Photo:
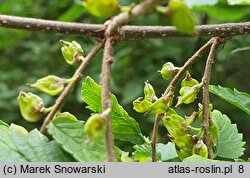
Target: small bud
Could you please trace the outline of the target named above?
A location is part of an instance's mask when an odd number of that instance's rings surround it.
[[[147,80],[145,83],[144,90],[144,99],[150,102],[154,101],[157,97],[156,96],[154,89],[152,86],[152,85],[149,84]]]
[[[32,84],[26,84],[30,87],[35,88],[43,92],[52,96],[56,95],[63,91],[64,87],[67,82],[67,80],[53,75],[49,75],[49,76],[39,79],[36,83]]]
[[[185,119],[180,116],[176,114],[170,114],[172,115],[163,118],[162,120],[164,125],[168,131],[171,136],[176,139],[178,138],[182,138],[183,136],[187,135],[186,131],[183,125],[184,121],[184,120]]]
[[[172,105],[173,101],[173,96],[171,95],[166,96],[168,97],[162,97],[160,98],[151,105],[149,109],[149,113],[156,114],[162,114],[166,112]]]
[[[38,121],[41,117],[43,113],[44,108],[44,104],[42,99],[38,96],[32,93],[26,93],[21,91],[19,94],[18,99],[17,97],[20,107],[21,113],[24,119],[30,122],[34,122]]]
[[[176,74],[180,69],[180,68],[174,66],[171,62],[168,62],[164,64],[162,68],[159,72],[160,72],[163,78],[163,79],[168,80]]]
[[[165,116],[169,116],[173,114],[176,114],[177,115],[176,111],[174,109],[170,108],[169,108],[165,114]]]
[[[62,113],[58,113],[60,114],[56,115],[55,119],[65,119],[75,121],[77,121],[77,118],[73,115],[68,112],[64,112]]]
[[[185,77],[182,81],[181,83],[181,87],[191,87],[197,84],[199,84],[199,82],[195,79],[192,78],[190,74],[190,73],[187,72]]]
[[[205,158],[208,158],[208,149],[206,145],[204,144],[202,140],[199,140],[194,146],[192,153],[195,154],[199,155]]]
[[[72,65],[76,63],[80,60],[83,60],[84,59],[83,56],[84,55],[82,47],[76,42],[74,41],[70,42],[72,43],[68,42],[61,40],[62,41],[59,41],[63,43],[63,47],[61,47],[61,51],[65,60],[68,64]]]
[[[203,83],[198,83],[200,84],[197,84],[191,87],[182,87],[180,90],[180,95],[181,95],[178,100],[176,107],[177,107],[184,103],[187,104],[194,102],[195,98],[196,100],[197,93],[198,93],[200,88],[202,87]]]
[[[28,131],[23,127],[12,123],[9,128],[10,130],[15,131],[23,135],[27,135],[28,133]]]
[[[84,129],[84,131],[87,135],[90,140],[95,141],[102,140],[100,139],[104,138],[106,129],[106,121],[101,114],[94,114],[90,117],[89,117],[85,124]]]
[[[145,99],[141,101],[142,97],[140,97],[133,102],[133,107],[134,105],[133,109],[139,113],[143,113],[147,111],[148,111],[149,108],[152,103],[150,101],[146,100]]]
[[[83,3],[84,6],[88,12],[92,15],[97,17],[106,18],[110,17],[114,15],[120,11],[119,3],[118,0],[85,0]]]

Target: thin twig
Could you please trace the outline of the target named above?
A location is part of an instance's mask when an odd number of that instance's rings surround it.
[[[187,60],[181,69],[174,77],[168,86],[164,93],[164,96],[168,96],[167,95],[170,91],[174,89],[178,81],[179,81],[183,74],[185,74],[185,73],[191,65],[203,55],[203,53],[205,53],[213,43],[213,39],[210,39],[207,43],[200,48],[192,57]]]
[[[113,46],[111,38],[108,37],[105,42],[103,58],[102,67],[101,79],[102,91],[102,111],[104,111],[112,107],[112,105],[110,95],[110,84],[111,70],[111,66],[113,62],[113,52],[114,54]],[[111,162],[117,161],[116,160],[114,152],[114,144],[112,131],[111,120],[110,115],[107,115],[106,119],[107,127],[105,137],[106,142],[106,146],[108,161]]]
[[[112,103],[111,104],[110,93],[110,86],[111,70],[111,66],[113,62],[113,54],[114,52],[113,45],[117,39],[117,37],[118,32],[119,28],[131,19],[138,16],[143,15],[150,12],[154,10],[155,6],[159,4],[162,0],[145,0],[140,3],[134,7],[128,12],[121,13],[111,19],[105,31],[106,42],[105,42],[103,59],[102,68],[101,78],[102,90],[102,109],[103,111],[111,107]],[[106,138],[106,145],[108,161],[111,162],[117,161],[116,160],[114,153],[114,142],[112,132],[112,130],[111,119],[109,115],[106,119],[107,123],[106,135],[105,140]],[[119,34],[118,38],[120,38]]]
[[[181,69],[175,76],[170,83],[164,93],[163,96],[166,97],[169,92],[174,89],[177,83],[185,72],[187,71],[189,67],[205,53],[213,43],[213,39],[210,39],[207,43],[200,48],[191,58],[189,58]],[[152,161],[156,160],[155,159],[156,151],[156,139],[158,131],[158,125],[160,120],[162,120],[159,118],[162,118],[162,115],[156,115],[154,124],[153,128],[152,141]]]
[[[151,147],[152,149],[152,162],[156,162],[157,161],[156,154],[156,149],[157,135],[159,124],[159,123],[161,120],[163,116],[161,115],[156,115],[155,122],[154,120],[154,125],[152,133]]]
[[[196,26],[194,34],[190,35],[183,34],[176,31],[175,27],[169,26],[123,26],[119,29],[118,34],[120,40],[125,40],[148,39],[157,38],[182,37],[207,36],[211,37],[216,36],[228,37],[246,34],[250,34],[250,22],[245,22],[241,23],[230,23],[207,25],[200,25]],[[29,30],[30,31],[35,31],[55,33],[59,33],[75,35],[81,35],[96,37],[100,38],[104,37],[104,31],[105,27],[101,24],[84,24],[80,23],[64,22],[31,18],[20,17],[14,16],[4,15],[0,15],[0,27]]]
[[[118,33],[120,27],[121,27],[130,20],[136,17],[144,15],[149,13],[153,11],[157,5],[158,5],[164,1],[162,0],[145,0],[143,1],[137,5],[131,8],[130,11],[121,13],[113,18],[107,29],[105,32],[108,36]]]
[[[63,104],[66,98],[74,87],[78,80],[81,78],[82,74],[86,67],[94,57],[99,50],[103,47],[104,43],[104,41],[100,42],[99,42],[88,54],[84,60],[75,72],[73,76],[73,78],[74,80],[67,85],[64,90],[57,99],[54,105],[52,110],[47,116],[44,121],[42,127],[41,125],[40,131],[41,133],[45,133],[46,129],[47,126],[54,117],[58,111],[59,111]]]
[[[202,122],[202,126],[204,130],[204,135],[203,139],[208,149],[208,156],[209,158],[213,158],[213,153],[212,146],[210,143],[210,134],[209,132],[210,118],[209,103],[210,105],[209,94],[209,87],[210,79],[212,64],[213,64],[216,52],[216,50],[218,47],[220,43],[219,41],[219,37],[215,37],[214,39],[213,37],[213,43],[210,50],[207,60],[204,72],[204,75],[202,80],[204,84],[203,87],[203,93],[202,102],[203,106],[202,115],[203,119]]]
[[[246,46],[248,47],[237,48],[232,51],[231,50],[231,54],[232,54],[244,51],[249,50],[250,50],[250,46]]]

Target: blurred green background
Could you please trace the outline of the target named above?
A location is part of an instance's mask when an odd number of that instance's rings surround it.
[[[39,128],[42,122],[36,123],[29,123],[23,120],[20,114],[17,99],[18,94],[21,90],[26,92],[30,91],[37,94],[42,97],[47,106],[51,106],[57,98],[48,96],[26,86],[26,83],[33,83],[38,79],[51,74],[66,78],[71,77],[77,66],[68,66],[64,61],[60,52],[61,45],[58,40],[62,39],[68,41],[74,40],[80,43],[83,47],[86,54],[93,46],[96,39],[83,36],[68,36],[60,34],[36,32],[0,28],[0,119],[8,123],[14,123],[22,125],[28,129]],[[157,72],[165,62],[171,61],[177,66],[182,66],[187,59],[204,43],[209,39],[206,38],[170,38],[166,39],[158,39],[123,42],[116,46],[115,51],[115,61],[112,67],[112,92],[117,96],[120,103],[127,111],[127,112],[139,122],[143,133],[147,136],[150,136],[153,122],[153,117],[146,117],[141,114],[137,114],[132,108],[132,101],[143,94],[144,81],[148,80],[156,88],[156,93],[160,96],[168,85]],[[73,22],[90,23],[104,23],[106,19],[98,19],[86,13],[80,1],[68,0],[0,0],[0,14],[12,15]],[[224,46],[219,48],[212,74],[212,84],[219,85],[231,88],[236,88],[240,91],[250,93],[250,81],[248,77],[250,76],[250,50],[241,51],[236,53],[232,53],[233,50],[245,47],[250,46],[250,34],[234,37],[226,42]],[[192,12],[195,18],[196,24],[212,24],[230,22],[241,22],[250,21],[250,10],[249,6],[228,6],[225,0],[219,0],[218,4],[210,5],[197,5],[192,8]],[[237,123],[239,131],[244,133],[244,139],[247,143],[244,158],[250,157],[250,117],[242,111],[221,100],[217,97],[211,95],[211,100],[214,104],[214,108],[219,109],[222,113],[227,114],[233,123]],[[81,83],[79,83],[71,94],[64,106],[62,111],[67,111],[84,120],[89,117],[90,111],[86,109],[81,97]],[[143,25],[169,25],[169,21],[167,17],[157,13],[133,20],[130,24]],[[97,56],[84,74],[83,80],[88,75],[95,79],[99,83],[102,54],[100,51]],[[193,77],[200,81],[204,67],[206,54],[194,65],[190,71]],[[200,95],[197,101],[191,105],[182,107],[178,112],[184,115],[189,115],[193,110],[197,110],[198,103],[202,101]],[[159,140],[165,142],[167,138],[166,131],[161,125]],[[129,0],[118,0],[121,4],[128,5],[132,2],[140,2],[139,0],[135,1]],[[131,145],[117,142],[117,144],[122,146],[125,150],[131,150]],[[218,2],[214,0],[210,3]]]

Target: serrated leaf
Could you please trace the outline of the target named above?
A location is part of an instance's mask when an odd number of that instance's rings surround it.
[[[239,91],[235,89],[233,90],[230,89],[225,87],[210,85],[209,88],[209,92],[210,92],[216,95],[222,99],[237,107],[245,112],[249,115],[250,115],[250,95],[246,93],[242,92]]]
[[[212,113],[212,116],[215,122],[219,129],[219,135],[217,141],[215,154],[220,157],[234,159],[238,158],[243,155],[245,149],[243,147],[245,143],[245,142],[242,141],[243,137],[242,134],[238,133],[238,128],[237,130],[236,124],[231,124],[231,123],[230,119],[219,111],[215,109]]]
[[[152,152],[151,145],[146,143],[141,145],[136,145],[133,147],[135,150],[132,154],[135,158],[136,161],[142,162],[151,161],[152,159],[151,160],[152,156]],[[160,159],[160,155],[158,151],[156,154],[156,159],[158,160]]]
[[[112,122],[112,129],[115,139],[124,140],[124,141],[128,141],[134,144],[143,144],[144,142],[144,138],[139,127],[138,123],[131,117],[129,117],[128,113],[119,105],[117,99],[112,93],[111,98],[112,102],[112,106],[113,106],[111,114]],[[87,77],[85,81],[82,85],[82,93],[83,99],[86,104],[88,104],[87,108],[91,110],[96,113],[100,113],[102,112],[101,99],[101,86],[97,84],[89,77]]]
[[[227,0],[228,4],[233,5],[249,5],[250,4],[250,0]]]
[[[168,144],[161,144],[163,143],[156,144],[156,159],[162,161],[166,161],[177,160],[178,158],[178,156],[176,152],[174,144],[170,142],[166,143]],[[134,155],[135,159],[136,160],[140,162],[151,161],[152,156],[152,152],[151,145],[149,144],[145,144],[141,145],[135,145],[134,147],[135,151],[132,154]]]
[[[191,156],[184,159],[183,162],[220,162],[218,160],[214,160],[205,158],[201,156],[195,154]]]
[[[55,119],[50,123],[48,127],[48,131],[56,141],[57,142],[62,145],[62,148],[67,152],[73,156],[77,161],[84,162],[102,162],[107,161],[106,152],[106,148],[105,144],[103,140],[96,142],[87,141],[87,137],[84,133],[84,123],[81,121],[76,121],[66,118],[58,118],[60,119]]]
[[[2,125],[0,127],[0,162],[67,162],[74,161],[72,157],[62,150],[59,144],[54,141],[49,142],[48,138],[43,135],[36,129],[27,134],[23,134],[18,130],[14,130]]]

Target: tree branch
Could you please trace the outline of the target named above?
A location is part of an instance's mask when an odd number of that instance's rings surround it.
[[[174,77],[168,86],[164,93],[164,97],[165,96],[173,89],[174,89],[177,83],[180,79],[182,76],[194,62],[202,56],[205,51],[206,53],[206,51],[213,43],[213,38],[211,39],[196,52],[192,57],[187,60],[181,69]]]
[[[212,64],[213,64],[216,52],[216,50],[218,47],[220,43],[219,41],[219,37],[215,37],[214,39],[213,37],[213,43],[210,50],[207,60],[204,72],[204,75],[202,80],[204,84],[203,87],[203,92],[202,103],[203,107],[202,114],[203,119],[202,122],[202,126],[205,132],[204,135],[203,139],[208,149],[208,157],[212,159],[213,159],[213,153],[212,146],[210,143],[210,134],[209,132],[210,118],[209,103],[210,105],[209,94],[209,87],[210,79]]]
[[[147,14],[153,11],[157,5],[164,1],[162,0],[145,0],[143,1],[134,7],[132,7],[130,11],[121,13],[113,18],[107,29],[105,33],[108,35],[113,35],[118,32],[120,27],[124,25],[126,23],[133,18]]]
[[[245,22],[241,23],[229,23],[209,25],[200,25],[196,26],[194,35],[187,35],[177,32],[175,28],[171,26],[124,26],[119,29],[118,33],[120,40],[130,40],[145,39],[160,38],[179,37],[183,37],[206,36],[211,37],[215,36],[228,37],[239,35],[248,34],[250,33],[250,22]],[[62,22],[49,20],[45,20],[32,18],[19,17],[6,15],[0,15],[0,27],[28,30],[31,31],[36,31],[67,34],[76,35],[82,35],[101,38],[104,37],[104,25],[98,24],[87,24],[67,22]]]
[[[195,61],[201,57],[204,52],[213,44],[213,39],[210,39],[207,43],[200,48],[191,58],[189,58],[179,72],[177,73],[168,86],[163,95],[163,97],[166,97],[169,92],[174,89],[177,83],[180,79],[182,76]],[[157,137],[159,121],[162,119],[162,115],[156,115],[154,124],[153,128],[152,141],[151,145],[152,149],[152,161],[156,161],[155,157],[156,153],[156,137]]]
[[[111,70],[111,66],[113,62],[113,52],[114,54],[113,46],[111,38],[108,37],[105,42],[103,58],[102,65],[101,81],[102,89],[102,111],[104,111],[112,107],[112,105],[110,97],[110,84]],[[114,152],[114,144],[112,131],[111,120],[110,115],[107,115],[106,119],[107,127],[105,135],[106,145],[106,147],[108,159],[109,162],[113,162],[116,161],[116,160]]]
[[[155,6],[159,4],[162,0],[144,0],[144,1],[140,3],[134,7],[128,12],[125,12],[118,15],[112,18],[107,27],[105,31],[105,36],[106,40],[104,48],[104,52],[102,66],[101,80],[102,88],[102,109],[103,111],[111,107],[112,103],[111,104],[110,93],[110,86],[111,70],[111,66],[113,62],[113,54],[114,52],[113,45],[117,39],[117,34],[120,27],[131,19],[140,15],[143,15],[152,11],[155,7]],[[113,162],[116,161],[114,153],[114,143],[113,139],[112,130],[111,120],[110,116],[107,116],[106,120],[107,122],[106,137],[106,145],[108,160],[109,162]],[[120,36],[118,36],[119,41],[120,40]]]
[[[156,162],[157,161],[156,156],[156,149],[157,135],[159,124],[159,123],[161,120],[163,116],[164,115],[159,115],[161,114],[157,115],[156,115],[153,128],[152,133],[151,145],[152,151],[152,162]]]
[[[78,80],[81,78],[82,74],[86,67],[94,57],[99,50],[103,47],[104,42],[102,41],[103,42],[99,42],[88,54],[84,60],[75,72],[73,76],[73,81],[69,83],[61,94],[57,99],[54,105],[52,110],[47,116],[44,121],[42,127],[41,125],[40,131],[41,133],[45,133],[46,129],[47,126],[54,117],[58,111],[59,111],[63,104],[66,98],[74,87]]]

